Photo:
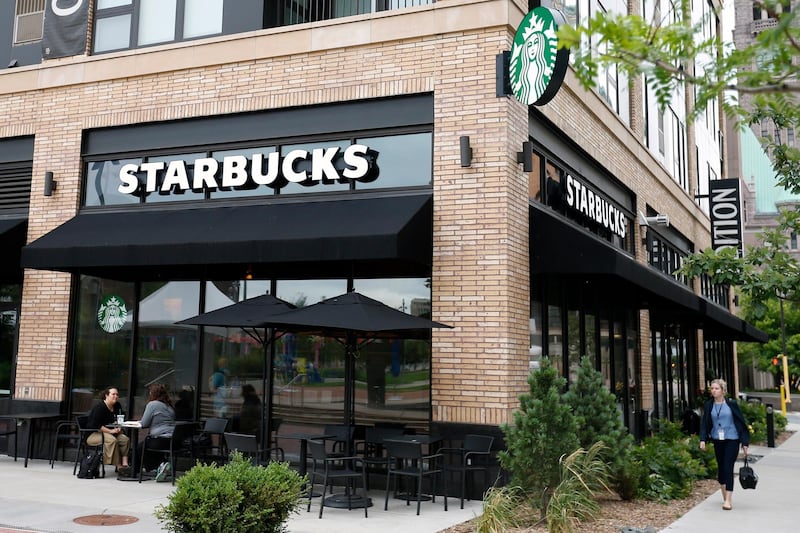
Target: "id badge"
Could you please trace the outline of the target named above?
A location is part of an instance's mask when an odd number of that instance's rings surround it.
[[[725,434],[723,429],[718,429],[718,440],[721,440],[719,441],[725,440]]]

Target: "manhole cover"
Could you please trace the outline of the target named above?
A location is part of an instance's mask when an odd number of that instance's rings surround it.
[[[132,524],[139,520],[136,516],[107,514],[100,514],[98,515],[89,515],[80,517],[73,519],[73,522],[83,525],[98,526],[112,526]]]

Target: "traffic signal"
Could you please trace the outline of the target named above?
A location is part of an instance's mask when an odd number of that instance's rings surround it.
[[[773,356],[772,361],[773,366],[778,366],[779,364],[779,359],[778,357],[774,357]]]

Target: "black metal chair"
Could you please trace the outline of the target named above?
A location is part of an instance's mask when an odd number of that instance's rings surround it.
[[[385,475],[387,471],[388,456],[383,443],[384,439],[399,436],[403,434],[403,429],[398,427],[394,428],[390,427],[366,427],[364,440],[356,444],[356,454],[361,456],[364,462],[367,473],[367,488],[369,491],[369,474],[373,473]]]
[[[82,456],[89,453],[89,451],[96,451],[102,455],[104,452],[105,433],[100,432],[102,439],[100,444],[96,445],[89,445],[86,440],[92,433],[98,432],[97,429],[87,428],[88,420],[88,415],[80,415],[76,416],[77,430],[79,434],[79,444],[73,469],[73,476],[77,473],[79,463]],[[101,477],[105,477],[105,463],[101,459]]]
[[[326,435],[333,435],[333,438],[325,439],[332,443],[330,448],[329,457],[349,455],[350,446],[352,444],[355,431],[355,426],[337,425],[329,425],[324,426],[323,433]]]
[[[223,436],[228,426],[228,419],[224,418],[211,418],[206,420],[202,428],[193,437],[193,455],[200,458],[214,460],[225,461],[227,457],[227,452],[225,448],[225,441]]]
[[[10,438],[13,434],[14,440],[14,461],[17,462],[18,450],[18,430],[17,419],[12,416],[4,416],[0,418],[0,437],[5,437],[6,443],[6,449],[9,456],[11,455],[9,451]]]
[[[57,423],[51,446],[50,463],[51,469],[53,469],[59,447],[62,452],[62,462],[64,459],[64,450],[67,448],[73,448],[78,450],[80,446],[81,434],[76,420],[62,420]]]
[[[388,510],[388,504],[392,477],[397,485],[398,478],[411,478],[416,480],[416,493],[408,495],[406,502],[409,506],[412,499],[416,499],[417,503],[416,515],[420,514],[421,502],[423,498],[422,487],[424,477],[431,477],[431,499],[435,504],[436,492],[436,480],[443,474],[443,457],[440,453],[425,455],[422,450],[423,443],[396,441],[389,439],[384,441],[389,459],[387,463],[387,477],[385,501],[385,510]],[[444,508],[447,512],[448,506],[446,484],[443,484]]]
[[[174,485],[178,467],[177,459],[182,456],[187,456],[193,459],[194,448],[191,443],[196,427],[194,423],[190,422],[177,422],[170,437],[166,437],[152,436],[148,435],[143,442],[141,454],[143,460],[148,450],[149,449],[153,453],[160,453],[167,457],[170,464],[171,483]],[[144,467],[139,467],[139,483],[142,483]]]
[[[345,489],[347,494],[348,510],[352,510],[352,496],[355,490],[354,481],[361,477],[364,502],[365,517],[368,517],[368,499],[366,489],[366,475],[364,463],[361,457],[334,455],[328,452],[323,441],[309,440],[308,445],[312,460],[312,468],[309,474],[308,504],[307,513],[311,511],[311,500],[313,496],[313,486],[316,479],[322,477],[322,494],[320,498],[320,507],[319,518],[322,518],[323,510],[325,503],[325,492],[328,485],[332,487],[335,481],[340,480],[345,482]]]
[[[438,452],[445,456],[444,469],[445,484],[447,482],[449,473],[457,472],[460,483],[460,491],[461,509],[463,509],[465,496],[469,494],[466,490],[467,477],[468,473],[474,485],[474,477],[477,472],[482,472],[484,477],[484,483],[488,485],[488,480],[491,456],[491,450],[495,437],[485,435],[467,434],[461,447],[440,448]]]
[[[224,434],[225,445],[228,451],[238,451],[250,459],[253,464],[265,466],[269,463],[274,453],[280,462],[284,461],[284,451],[281,447],[259,448],[256,435],[226,432]]]

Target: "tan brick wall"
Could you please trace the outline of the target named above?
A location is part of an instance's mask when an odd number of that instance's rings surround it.
[[[387,19],[404,26],[414,26],[414,17],[386,17],[344,25],[337,21],[324,28],[260,32],[258,37],[219,40],[206,46],[176,46],[104,56],[50,61],[6,77],[0,85],[0,115],[10,118],[0,125],[0,138],[32,133],[36,134],[29,232],[29,242],[74,216],[80,203],[80,143],[83,129],[427,92],[435,93],[434,248],[433,310],[435,318],[456,325],[454,330],[434,333],[433,420],[495,424],[509,420],[527,374],[529,275],[527,227],[527,179],[514,159],[527,129],[526,109],[511,99],[495,97],[494,55],[510,46],[508,17],[521,18],[521,12],[506,9],[499,18],[493,7],[506,2],[445,2],[436,7],[443,22],[434,34],[393,40],[368,38],[348,46],[336,46],[368,22],[375,33]],[[26,270],[15,393],[18,398],[61,399],[67,350],[70,275],[52,272]],[[475,153],[472,168],[459,167],[458,137],[470,134]],[[42,175],[52,170],[59,185],[53,197],[42,197]],[[441,32],[447,25],[484,26],[495,17],[501,24],[483,29]],[[456,23],[445,16],[447,5],[466,5]]]
[[[508,49],[526,2],[518,0],[443,0],[425,8],[372,15],[99,56],[62,59],[0,73],[0,138],[36,134],[29,231],[29,242],[74,216],[80,203],[80,138],[84,129],[421,93],[434,93],[434,238],[433,317],[457,327],[433,332],[433,421],[494,424],[510,421],[519,394],[527,390],[529,297],[528,182],[515,157],[527,135],[527,109],[512,98],[495,96],[494,55]],[[681,232],[702,246],[707,237],[707,222],[690,199],[649,154],[637,135],[621,123],[596,95],[583,92],[569,73],[566,86],[542,112],[638,194],[640,210],[647,202],[669,215]],[[62,399],[67,348],[70,275],[43,271],[26,271],[15,392],[17,398]],[[459,167],[459,136],[469,134],[474,152],[471,168]],[[52,197],[42,197],[44,171],[53,171],[59,187]],[[649,376],[649,341],[642,339],[642,376]],[[648,320],[643,312],[642,328],[647,331]]]

